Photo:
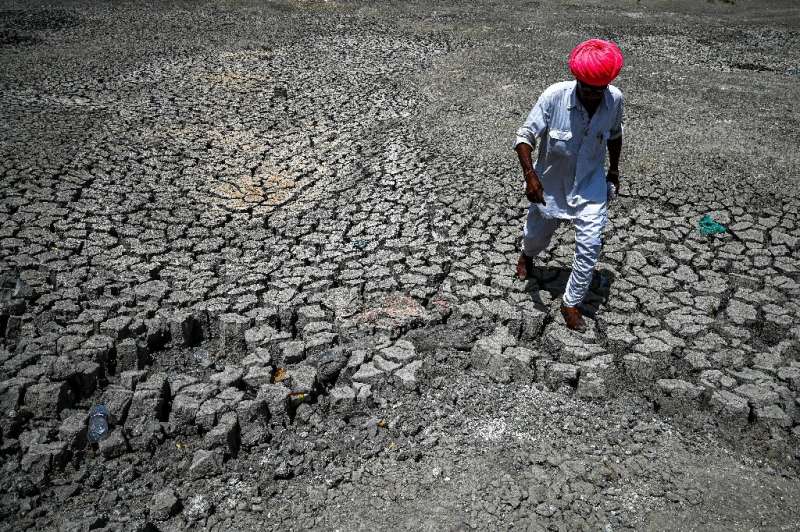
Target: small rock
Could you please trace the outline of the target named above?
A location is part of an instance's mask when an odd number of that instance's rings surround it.
[[[533,373],[531,369],[531,361],[538,357],[537,353],[529,349],[521,347],[509,347],[499,353],[493,353],[490,358],[487,365],[487,372],[491,378],[498,382],[508,382],[514,379],[524,382],[530,382],[533,378]]]
[[[471,350],[470,356],[472,366],[476,368],[485,368],[493,357],[499,357],[502,353],[503,346],[497,339],[492,336],[487,336],[476,341]]]
[[[173,400],[170,416],[171,421],[182,427],[193,424],[197,417],[201,404],[199,400],[187,394],[178,394]]]
[[[704,370],[699,377],[699,384],[705,388],[712,391],[718,388],[731,389],[736,385],[736,380],[726,375],[721,370]]]
[[[206,478],[218,475],[222,472],[223,457],[220,452],[207,450],[199,450],[194,453],[192,462],[189,468],[189,473],[191,477],[196,479],[201,478]]]
[[[400,364],[384,359],[379,355],[375,355],[372,362],[378,370],[387,373],[391,373],[401,366]]]
[[[130,446],[127,439],[125,431],[121,426],[110,432],[107,438],[99,442],[99,451],[105,458],[109,459],[116,458],[130,452]]]
[[[734,392],[746,398],[749,402],[751,406],[759,408],[771,405],[776,403],[780,400],[780,396],[767,385],[745,384],[734,389]]]
[[[245,448],[251,448],[270,441],[271,435],[266,425],[254,423],[241,428],[240,440],[241,446]]]
[[[191,386],[200,382],[198,378],[184,373],[171,373],[169,376],[169,381],[170,393],[173,398],[178,395],[181,391]]]
[[[535,512],[540,515],[544,517],[549,517],[553,516],[556,512],[557,508],[552,505],[545,503],[541,503],[535,508]]]
[[[129,390],[119,386],[109,386],[103,393],[101,397],[100,403],[105,405],[109,413],[109,421],[113,424],[117,424],[121,425],[125,422],[134,393]]]
[[[643,383],[648,383],[653,381],[655,376],[656,366],[655,362],[649,357],[639,354],[628,354],[623,357],[623,363],[626,375],[634,382]]]
[[[793,424],[791,419],[777,404],[771,404],[766,406],[755,408],[754,412],[756,420],[765,425],[786,428],[790,428]]]
[[[211,368],[215,363],[214,359],[208,351],[204,349],[198,349],[193,352],[192,357],[195,363],[202,368],[207,369]]]
[[[326,312],[319,306],[305,306],[299,308],[296,313],[297,317],[296,324],[296,328],[300,330],[304,329],[307,324],[317,321],[324,321],[326,318]]]
[[[170,333],[173,343],[178,346],[185,347],[195,345],[201,341],[203,336],[202,326],[198,320],[189,311],[176,311],[169,317],[169,323]]]
[[[251,366],[247,372],[243,379],[245,384],[250,388],[257,389],[263,385],[271,382],[273,373],[271,367],[267,366]]]
[[[706,356],[701,352],[693,350],[688,350],[685,354],[683,358],[684,361],[689,364],[689,365],[693,371],[700,371],[708,369],[712,366],[710,362]]]
[[[340,414],[348,414],[352,409],[355,402],[356,395],[354,390],[348,386],[337,386],[330,390],[328,396],[332,410]]]
[[[777,375],[779,379],[787,383],[788,387],[795,392],[800,392],[800,367],[783,367],[778,370]]]
[[[209,377],[209,381],[218,384],[220,388],[225,388],[233,386],[236,386],[241,383],[244,375],[244,371],[243,368],[236,366],[226,366],[223,371],[212,375]]]
[[[66,444],[63,442],[55,442],[44,444],[32,444],[25,455],[20,462],[20,466],[22,470],[29,474],[32,480],[37,483],[42,483],[47,479],[52,471],[62,469],[66,463],[68,457]]]
[[[48,437],[48,431],[44,429],[33,429],[21,433],[18,437],[19,444],[23,451],[27,451],[33,444],[42,444],[47,443]]]
[[[51,418],[58,417],[59,412],[65,408],[71,407],[74,401],[74,397],[71,389],[66,382],[56,382],[31,385],[27,390],[25,394],[25,404],[35,416],[43,418]]]
[[[229,412],[222,415],[217,425],[204,436],[204,446],[208,449],[220,448],[226,454],[232,456],[236,456],[238,452],[240,444],[240,429],[237,416],[234,412]]]
[[[738,325],[742,325],[747,322],[756,320],[757,316],[757,312],[755,308],[747,304],[735,299],[731,299],[728,304],[726,312],[732,322]]]
[[[783,362],[783,357],[777,353],[771,352],[757,353],[753,358],[753,366],[758,369],[774,374],[778,366],[780,366]]]
[[[504,357],[514,359],[523,367],[529,367],[532,360],[538,358],[539,354],[535,351],[522,347],[508,347],[503,353]]]
[[[656,382],[657,388],[661,395],[659,403],[667,413],[674,413],[682,409],[689,408],[700,400],[704,389],[688,382],[677,379],[661,379]]]
[[[138,384],[132,398],[128,413],[128,417],[132,419],[154,419],[162,421],[166,420],[168,401],[171,395],[168,381],[166,375],[162,374],[154,374],[145,381]]]
[[[194,418],[194,423],[201,427],[204,431],[209,431],[216,425],[222,414],[229,410],[228,405],[222,400],[218,398],[211,398],[202,403]],[[181,414],[181,418],[188,415],[192,406],[191,402],[188,401],[178,406],[186,414]]]
[[[291,392],[294,394],[309,394],[313,392],[316,382],[316,369],[306,364],[300,364],[287,370],[289,376],[291,387]]]
[[[170,488],[166,488],[155,494],[152,498],[148,506],[149,514],[149,518],[157,520],[165,520],[176,514],[180,509],[180,502],[175,492]]]
[[[273,473],[273,478],[277,480],[287,480],[293,477],[293,470],[286,461],[282,461],[275,469]]]
[[[220,339],[219,346],[221,354],[228,360],[234,361],[241,360],[246,355],[246,350],[245,331],[249,328],[250,322],[250,317],[234,314],[223,314],[219,316],[219,329]]]
[[[747,421],[750,413],[750,409],[747,399],[737,395],[727,390],[717,390],[713,392],[709,402],[711,409],[722,416],[743,422]]]
[[[83,361],[76,364],[75,378],[77,382],[76,391],[79,396],[83,398],[91,396],[94,392],[96,388],[101,375],[101,366],[95,362]]]
[[[408,364],[402,368],[396,371],[394,375],[404,389],[412,391],[417,390],[419,385],[417,377],[417,373],[422,366],[422,361],[415,361]]]
[[[207,518],[213,511],[213,505],[206,496],[197,494],[189,498],[183,508],[183,515],[190,521],[197,521]]]
[[[138,419],[132,423],[129,421],[126,425],[124,433],[120,435],[128,438],[128,442],[132,450],[139,451],[144,451],[152,453],[164,440],[166,436],[162,423],[156,420]]]
[[[0,382],[0,412],[5,414],[11,411],[16,411],[23,402],[24,394],[27,387],[31,384],[31,380],[17,378],[13,378]]]
[[[168,343],[170,339],[170,333],[169,324],[163,319],[157,317],[152,319],[146,320],[146,330],[144,343],[145,343],[147,349],[150,353],[162,350]]]
[[[254,366],[259,367],[270,367],[272,364],[272,354],[267,348],[256,348],[253,352],[243,359],[241,363],[243,367],[250,367]]]
[[[130,371],[125,371],[120,374],[120,386],[132,391],[134,391],[140,382],[144,381],[147,377],[147,370],[128,370]]]
[[[321,353],[315,362],[317,366],[317,378],[321,385],[325,385],[332,383],[338,378],[340,372],[348,364],[348,357],[340,350],[328,350]]]
[[[116,351],[117,349],[117,371],[121,372],[131,370],[137,370],[141,368],[141,353],[140,348],[135,339],[131,338],[127,338],[117,343]]]
[[[57,357],[55,361],[50,365],[49,369],[48,378],[52,381],[62,381],[74,379],[76,374],[76,368],[77,362],[70,356],[66,355],[62,355]]]
[[[587,372],[582,374],[581,375],[578,383],[577,392],[578,396],[584,399],[601,399],[606,398],[608,393],[606,388],[605,381],[601,376],[591,372]]]
[[[59,440],[65,443],[71,449],[80,449],[84,447],[86,443],[87,423],[87,415],[84,413],[78,413],[64,419],[59,428]]]
[[[266,400],[257,398],[258,399],[242,401],[236,405],[236,413],[240,426],[244,428],[252,424],[262,424],[267,420],[269,415],[268,406]]]
[[[416,358],[417,354],[413,343],[406,340],[399,340],[392,346],[381,349],[382,356],[386,359],[400,364],[404,364]]]
[[[249,351],[255,351],[256,349],[263,348],[275,335],[278,331],[268,324],[262,324],[249,329],[244,333],[245,343]]]
[[[301,341],[291,341],[289,342],[284,342],[281,346],[280,350],[281,354],[277,357],[282,365],[293,364],[300,363],[306,359],[305,343]]]
[[[373,398],[372,389],[370,385],[355,383],[354,382],[353,387],[356,391],[356,402],[363,405],[370,406],[374,403]]]
[[[285,386],[281,384],[268,384],[261,387],[256,398],[265,400],[270,414],[273,418],[281,419],[286,413],[287,406],[290,390]]]
[[[546,366],[544,377],[544,382],[548,384],[552,389],[557,389],[563,385],[576,386],[578,382],[579,371],[579,367],[575,365],[553,362]]]
[[[772,382],[772,377],[765,372],[754,369],[745,367],[738,371],[731,372],[731,375],[736,378],[736,380],[743,384],[762,384]]]
[[[374,363],[368,362],[361,365],[357,372],[352,377],[352,381],[368,384],[374,384],[383,381],[385,378],[385,373],[376,367]]]
[[[334,346],[338,339],[338,335],[336,333],[328,332],[319,332],[310,337],[305,339],[304,344],[305,355],[308,357],[315,357]]]

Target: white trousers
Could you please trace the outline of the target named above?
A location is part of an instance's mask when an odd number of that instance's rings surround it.
[[[566,306],[575,306],[582,302],[590,288],[595,266],[598,260],[602,244],[601,235],[607,221],[607,212],[587,215],[571,220],[575,227],[576,235],[576,249],[571,272],[565,291],[563,301]],[[523,229],[522,252],[528,257],[535,258],[549,245],[554,232],[559,225],[570,220],[544,217],[540,212],[537,206],[532,204],[529,208],[526,220]]]

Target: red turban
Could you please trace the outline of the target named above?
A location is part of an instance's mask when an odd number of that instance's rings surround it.
[[[591,39],[581,43],[573,49],[570,55],[568,64],[571,71],[577,80],[589,85],[601,87],[607,85],[617,77],[623,65],[623,56],[617,45],[612,42],[596,39]]]

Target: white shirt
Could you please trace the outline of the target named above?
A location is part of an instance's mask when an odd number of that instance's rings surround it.
[[[588,113],[577,98],[575,81],[566,81],[551,85],[542,93],[522,126],[517,130],[514,148],[521,142],[535,147],[535,137],[541,137],[535,169],[540,178],[544,191],[545,206],[536,204],[544,217],[570,219],[606,213],[608,198],[605,167],[606,145],[608,140],[619,138],[623,131],[623,94],[618,88],[609,85],[600,104],[590,120]]]

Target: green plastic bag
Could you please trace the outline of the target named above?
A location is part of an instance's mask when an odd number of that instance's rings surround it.
[[[700,220],[698,224],[698,228],[700,233],[705,236],[710,236],[708,235],[727,233],[727,228],[723,225],[715,221],[709,214],[703,216]]]

